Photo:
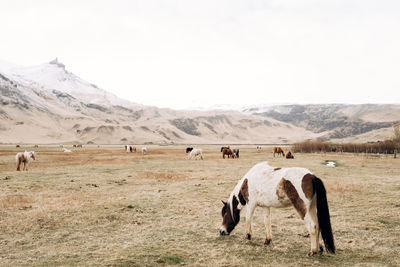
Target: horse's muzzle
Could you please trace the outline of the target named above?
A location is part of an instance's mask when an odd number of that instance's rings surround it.
[[[229,233],[224,229],[220,229],[219,231],[221,236],[229,235]]]

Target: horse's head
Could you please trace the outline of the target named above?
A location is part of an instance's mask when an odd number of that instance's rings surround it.
[[[31,157],[34,161],[35,159],[35,152],[34,151],[30,151],[29,153],[30,159]]]
[[[237,208],[239,203],[236,197],[237,196],[234,196],[228,200],[228,203],[222,201],[224,205],[222,209],[221,214],[223,218],[222,224],[219,231],[221,236],[222,235],[229,235],[233,230],[240,220],[240,210]]]

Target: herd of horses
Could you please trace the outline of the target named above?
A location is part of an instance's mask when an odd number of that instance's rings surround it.
[[[229,235],[240,221],[240,213],[243,207],[246,206],[246,238],[250,240],[252,237],[252,219],[256,207],[262,207],[265,211],[265,221],[266,234],[265,245],[270,245],[272,240],[271,226],[270,207],[283,208],[292,205],[298,214],[300,218],[304,221],[310,237],[311,243],[311,249],[308,255],[312,256],[321,254],[323,250],[319,243],[320,233],[327,252],[335,253],[335,248],[325,187],[321,179],[317,177],[308,169],[296,167],[288,168],[276,168],[269,165],[268,162],[262,162],[255,165],[242,177],[234,188],[226,202],[222,201],[223,205],[221,212],[222,218],[222,222],[219,232],[221,236]],[[17,172],[21,170],[23,164],[23,170],[28,170],[28,165],[30,161],[36,159],[34,150],[16,153]],[[220,150],[223,158],[239,158],[239,149],[232,149],[228,146],[223,146]],[[203,159],[202,148],[187,147],[188,159]],[[281,147],[273,147],[273,156],[277,155],[291,159],[295,158],[290,150],[286,154]],[[123,149],[127,152],[136,152],[136,147],[129,145],[125,145]],[[142,153],[147,154],[147,148],[142,146]],[[257,150],[262,149],[258,145]]]
[[[27,170],[28,163],[33,159],[35,161],[35,151],[29,151],[31,152],[24,151],[26,152],[21,152],[17,153],[16,157],[17,171],[21,171],[21,165],[24,164],[23,170]],[[220,151],[224,160],[226,155],[228,159],[229,158],[239,158],[239,154],[240,150],[236,148],[232,149],[228,146],[222,146]],[[186,153],[188,153],[188,159],[199,159],[203,160],[203,156],[202,149],[198,148],[188,147],[186,149]],[[285,158],[285,154],[282,148],[278,147],[274,147],[273,152],[274,158],[276,154],[281,155]],[[124,151],[128,152],[137,152],[136,147],[132,145],[124,145]],[[294,159],[294,157],[290,150],[286,155],[286,159]],[[61,145],[63,152],[70,153],[73,152],[66,148]],[[147,152],[147,147],[142,147],[141,150],[144,156]],[[82,148],[81,144],[73,145],[74,148]],[[257,146],[257,150],[261,149],[261,146]],[[16,145],[17,149],[21,145]],[[39,147],[36,144],[35,147]]]
[[[225,159],[225,157],[234,159],[235,158],[239,158],[239,154],[240,150],[236,148],[232,149],[228,146],[222,146],[220,150],[222,154],[222,158]],[[199,158],[203,159],[202,154],[202,150],[191,147],[187,147],[186,149],[186,153],[188,153],[188,159],[193,159]],[[294,159],[294,157],[290,150],[285,156],[285,154],[282,148],[280,147],[274,147],[273,150],[273,154],[275,158],[275,154],[282,155],[282,156],[287,158],[288,159]],[[257,150],[261,150],[261,146],[257,146]],[[195,150],[195,152],[191,151]]]
[[[131,145],[125,145],[124,147],[125,151],[129,153],[130,152],[135,152],[136,154],[137,150],[136,147]],[[147,152],[147,147],[142,147],[141,150],[143,155],[145,155]]]

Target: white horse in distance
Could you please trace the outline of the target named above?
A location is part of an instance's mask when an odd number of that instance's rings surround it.
[[[196,159],[201,158],[199,159],[203,160],[202,151],[203,150],[199,148],[195,148],[191,151],[190,152],[188,156],[188,159],[192,159],[192,158]]]
[[[35,152],[33,151],[29,151],[31,152],[24,151],[26,152],[20,152],[16,154],[16,159],[17,169],[15,170],[20,171],[20,168],[23,162],[24,165],[22,169],[27,171],[28,169],[28,163],[29,163],[31,159],[35,160]]]

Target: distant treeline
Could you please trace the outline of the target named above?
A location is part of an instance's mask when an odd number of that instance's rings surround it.
[[[307,141],[296,143],[292,145],[292,151],[296,153],[297,152],[303,153],[326,152],[339,152],[362,153],[369,153],[390,154],[394,154],[396,147],[395,143],[391,140],[386,140],[384,141],[373,142],[365,143],[342,143],[344,144],[326,142],[314,141]]]

